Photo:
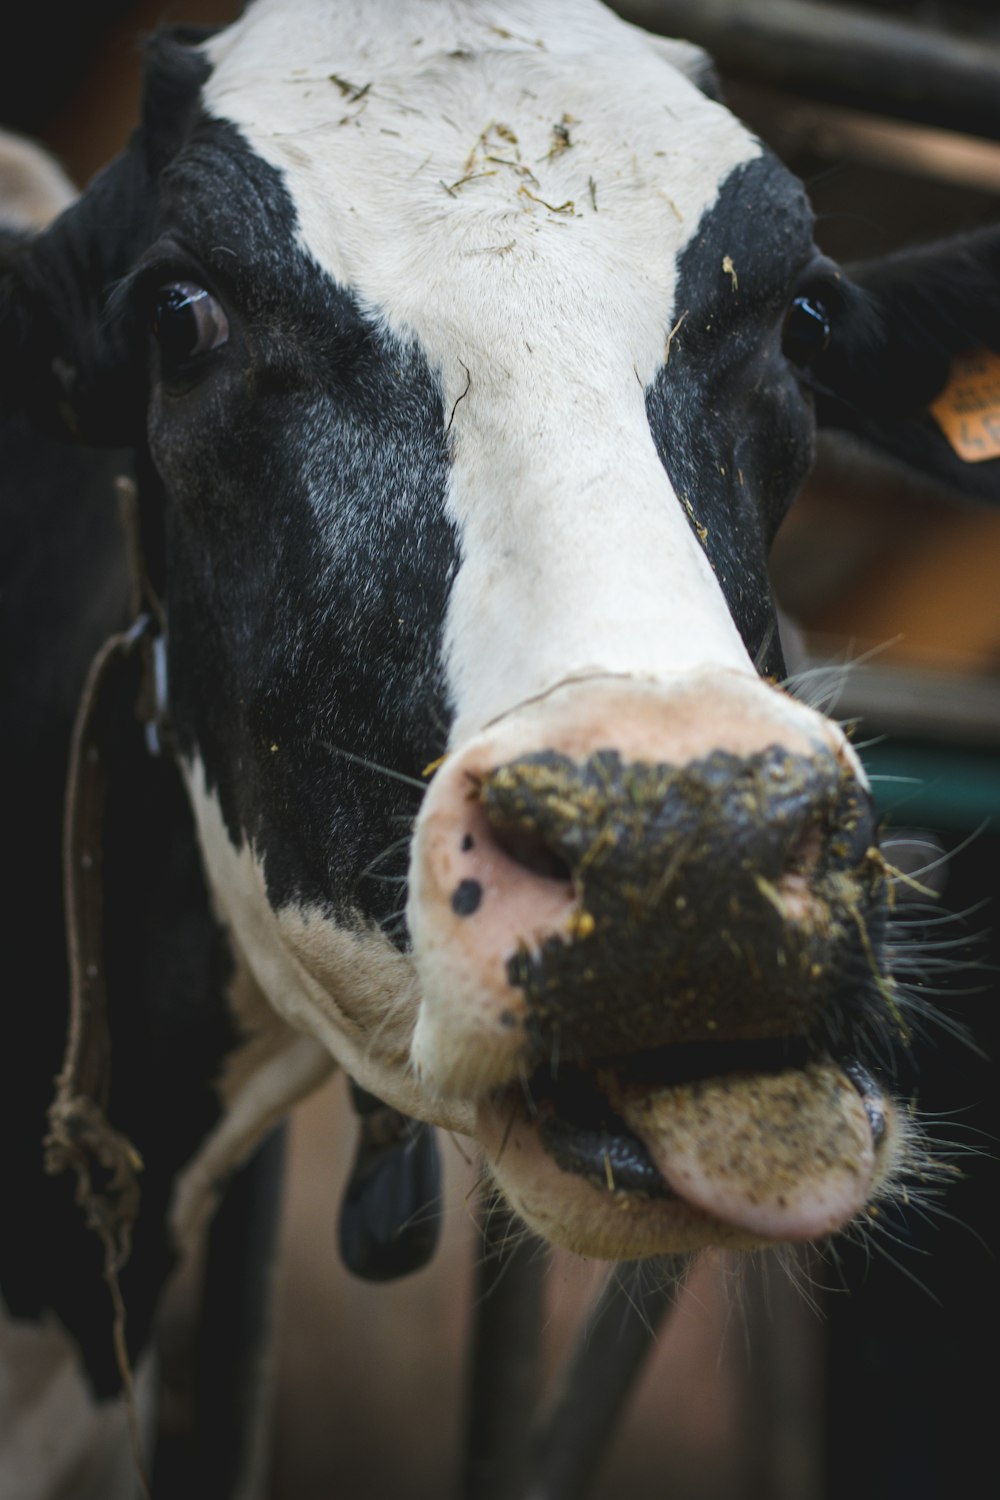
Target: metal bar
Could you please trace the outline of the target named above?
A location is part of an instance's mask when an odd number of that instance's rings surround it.
[[[184,1400],[189,1425],[161,1441],[157,1453],[152,1492],[160,1500],[183,1500],[192,1495],[211,1495],[214,1500],[263,1500],[267,1481],[272,1371],[272,1329],[286,1129],[280,1125],[230,1179],[210,1228],[200,1296],[200,1318],[190,1330],[193,1344],[186,1354],[188,1390],[171,1392],[173,1401]]]
[[[661,1321],[674,1299],[684,1262],[673,1260],[652,1266],[648,1263],[625,1263],[613,1269],[586,1320],[575,1350],[564,1371],[557,1393],[535,1437],[531,1476],[524,1493],[527,1500],[584,1500],[629,1393],[656,1338]]]
[[[269,1452],[273,1322],[287,1127],[281,1125],[266,1138],[249,1162],[235,1173],[228,1186],[210,1230],[205,1272],[203,1315],[196,1392],[196,1416],[201,1454],[199,1477],[208,1494],[229,1500],[263,1500]]]
[[[902,21],[882,19],[846,6],[785,0],[618,0],[613,5],[625,18],[657,33],[685,38],[709,50],[721,72],[807,97],[993,139],[1000,139],[1000,47]]]
[[[465,1440],[464,1469],[461,1492],[465,1500],[520,1500],[530,1451],[529,1436],[538,1395],[538,1371],[548,1254],[541,1241],[527,1236],[524,1229],[497,1197],[488,1197],[481,1206],[483,1245],[478,1269]]]
[[[797,1272],[769,1257],[751,1258],[742,1270],[740,1300],[746,1330],[742,1350],[739,1412],[741,1465],[746,1500],[797,1500],[824,1495],[824,1382],[825,1330],[797,1279],[814,1280],[818,1264],[800,1246]]]

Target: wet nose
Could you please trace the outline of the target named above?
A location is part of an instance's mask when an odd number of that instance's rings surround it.
[[[530,1024],[542,1040],[590,1055],[672,1042],[802,1035],[813,1027],[830,987],[822,982],[830,967],[855,880],[874,838],[868,796],[829,753],[806,758],[775,746],[744,758],[720,750],[685,766],[626,762],[613,750],[598,751],[581,763],[549,750],[493,769],[477,791],[486,826],[481,827],[479,853],[470,848],[466,892],[475,887],[478,860],[506,860],[511,885],[528,884],[539,900],[558,891],[565,905],[562,921],[533,944],[510,927],[507,979],[527,996]],[[505,895],[488,876],[481,887],[501,906]]]
[[[696,732],[672,736],[678,701],[639,701],[634,688],[622,704],[635,712],[635,731],[597,738],[608,717],[544,722],[554,733],[531,748],[532,722],[506,727],[444,767],[421,816],[411,875],[410,921],[424,998],[413,1049],[416,1065],[474,1093],[495,1086],[546,1057],[592,1060],[676,1043],[797,1037],[812,1034],[842,980],[838,959],[874,904],[883,869],[873,848],[871,803],[831,725],[812,735],[794,723],[767,741],[767,703],[750,698],[741,724],[730,699],[730,748],[707,748]]]
[[[870,809],[856,782],[846,778],[832,754],[808,758],[776,746],[746,758],[719,750],[685,766],[624,761],[615,749],[599,750],[581,763],[553,750],[522,757],[489,771],[475,791],[497,848],[530,874],[575,884],[579,896],[610,899],[616,890],[640,919],[650,921],[673,886],[698,908],[702,920],[720,926],[734,894],[717,875],[722,869],[792,908],[812,872],[827,860],[845,866],[863,854],[873,836]],[[714,867],[716,879],[699,878]]]

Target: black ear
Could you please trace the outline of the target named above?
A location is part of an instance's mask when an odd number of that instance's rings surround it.
[[[7,245],[0,272],[0,401],[6,411],[23,410],[39,427],[98,444],[128,446],[137,408],[136,372],[128,355],[125,330],[111,312],[115,286],[126,272],[149,229],[154,203],[143,151],[133,144],[44,233]]]
[[[817,418],[821,425],[847,430],[913,469],[965,496],[1000,502],[1000,230],[994,228],[854,267],[838,285],[830,311],[831,337],[828,348],[811,362],[810,372],[817,398]]]
[[[0,402],[6,410],[24,410],[37,425],[103,446],[132,446],[140,432],[145,404],[144,340],[120,312],[120,284],[151,240],[155,226],[158,176],[187,136],[209,65],[191,46],[188,34],[177,29],[154,38],[147,50],[143,120],[124,151],[51,226],[33,238],[8,239],[0,250]]]

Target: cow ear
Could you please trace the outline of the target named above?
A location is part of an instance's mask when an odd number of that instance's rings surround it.
[[[134,145],[95,179],[88,189],[41,233],[7,242],[0,261],[0,397],[6,410],[21,410],[39,427],[94,444],[125,447],[134,441],[134,423],[141,404],[142,373],[136,371],[127,327],[115,312],[115,289],[129,267],[149,225],[153,203],[145,152]]]
[[[834,284],[826,299],[830,343],[808,364],[820,425],[846,430],[915,471],[961,495],[1000,502],[1000,230],[994,228],[854,267]],[[815,296],[822,314],[825,293],[817,288]]]
[[[0,135],[0,231],[6,242],[17,236],[40,232],[78,196],[75,187],[60,165],[39,146],[25,137],[3,130]]]
[[[142,428],[145,405],[145,331],[134,327],[125,312],[122,283],[153,236],[158,176],[186,139],[209,67],[197,45],[207,33],[177,26],[157,34],[147,45],[142,122],[122,155],[94,179],[84,193],[35,237],[0,234],[0,399],[6,409],[22,409],[41,427],[66,433],[82,441],[105,446],[133,446]]]

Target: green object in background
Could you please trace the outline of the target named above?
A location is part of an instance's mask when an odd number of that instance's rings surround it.
[[[872,789],[879,811],[898,827],[916,825],[945,830],[963,831],[988,825],[1000,830],[1000,748],[974,751],[945,745],[930,745],[888,740],[863,750],[862,759],[872,782]]]

